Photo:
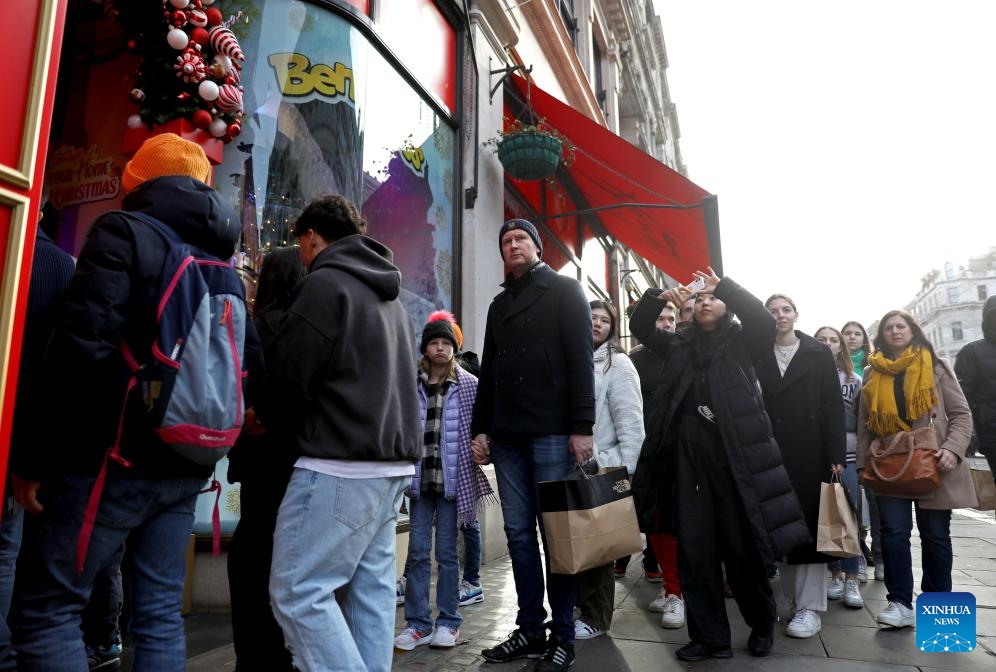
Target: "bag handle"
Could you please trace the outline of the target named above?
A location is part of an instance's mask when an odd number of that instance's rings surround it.
[[[871,467],[877,478],[884,482],[894,482],[904,475],[911,464],[914,452],[914,447],[912,437],[908,440],[907,456],[905,462],[895,475],[891,477],[883,476],[879,469],[876,458],[891,454],[893,449],[898,441],[905,436],[909,435],[905,432],[899,432],[894,438],[889,447],[886,451],[878,453],[873,453],[873,458],[871,462]]]

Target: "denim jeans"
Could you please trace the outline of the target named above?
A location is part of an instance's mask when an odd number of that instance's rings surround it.
[[[464,555],[463,580],[475,585],[480,585],[481,545],[481,540],[480,523],[476,518],[472,524],[460,527],[464,545]]]
[[[921,584],[921,592],[940,592],[951,591],[952,581],[953,554],[950,533],[951,511],[923,509],[919,504],[908,499],[877,495],[881,529],[881,541],[888,601],[899,602],[908,607],[912,607],[913,591],[913,577],[910,539],[913,522],[912,511],[915,507],[917,527],[920,535],[923,576]]]
[[[111,559],[108,565],[97,574],[93,583],[90,599],[82,614],[82,626],[84,642],[89,648],[106,647],[120,639],[119,623],[123,602],[123,591],[121,565],[125,550],[123,544]]]
[[[148,480],[121,477],[112,472],[107,475],[82,574],[77,575],[75,559],[78,539],[93,478],[71,475],[53,479],[41,496],[44,512],[26,520],[12,615],[13,636],[20,672],[85,672],[88,668],[81,632],[81,613],[89,600],[96,574],[107,567],[127,538],[131,549],[131,614],[130,629],[134,644],[134,669],[152,672],[182,672],[185,668],[185,643],[182,610],[186,550],[193,523],[196,497],[205,484],[205,478]]]
[[[24,512],[22,507],[14,500],[12,495],[4,494],[2,520],[0,520],[0,670],[15,670],[16,666],[11,641],[11,634],[7,622],[13,593],[15,568],[21,542]],[[11,491],[8,486],[7,492]]]
[[[537,487],[538,482],[564,479],[577,464],[568,447],[568,435],[544,435],[512,441],[494,440],[491,455],[495,468],[518,603],[517,625],[528,633],[543,634],[546,614],[543,604],[545,576],[547,596],[551,607],[552,631],[562,641],[574,644],[573,612],[577,595],[577,577],[572,575],[550,574],[548,561],[544,570],[537,539],[537,523],[546,547]]]
[[[855,511],[858,511],[857,498],[859,496],[857,472],[855,463],[848,463],[844,471],[841,475],[841,480],[847,492]],[[835,560],[827,563],[830,571],[834,573],[842,570],[846,574],[857,574],[859,569],[859,560],[857,556]]]
[[[270,591],[275,616],[282,629],[296,668],[302,672],[342,670],[367,670],[386,672],[391,669],[395,620],[396,525],[403,494],[411,481],[411,476],[351,479],[295,468],[279,510],[275,532]]]
[[[409,558],[410,564],[405,593],[404,613],[408,625],[425,634],[431,633],[433,626],[429,598],[431,578],[431,560],[433,521],[435,516],[435,552],[438,571],[436,590],[436,601],[438,612],[436,627],[459,628],[463,620],[458,611],[459,585],[459,565],[457,547],[457,505],[455,500],[446,500],[442,495],[434,493],[423,493],[411,500],[410,513]]]

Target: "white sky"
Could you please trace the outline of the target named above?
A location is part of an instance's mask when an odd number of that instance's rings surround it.
[[[798,329],[811,333],[824,323],[839,327],[850,318],[868,325],[889,309],[902,307],[917,295],[921,276],[951,260],[958,266],[995,245],[996,133],[996,2],[989,0],[847,0],[831,3],[781,0],[654,0],[663,28],[669,60],[668,79],[681,130],[680,147],[692,181],[718,195],[725,272],[763,300],[774,291],[790,295],[799,307]]]

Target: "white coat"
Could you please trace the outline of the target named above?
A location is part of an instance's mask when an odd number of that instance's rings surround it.
[[[613,351],[609,366],[608,344],[604,343],[594,353],[595,424],[593,432],[594,454],[600,467],[626,466],[632,478],[645,436],[642,398],[639,376],[629,357],[619,351]]]

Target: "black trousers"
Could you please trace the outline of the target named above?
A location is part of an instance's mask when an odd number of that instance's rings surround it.
[[[231,615],[237,670],[265,670],[277,672],[289,672],[293,670],[290,653],[286,650],[283,634],[273,615],[268,590],[276,519],[292,470],[292,465],[274,460],[268,472],[254,469],[242,477],[240,496],[240,519],[234,532],[229,550],[228,571],[232,611]]]
[[[725,603],[721,562],[725,563],[727,580],[746,623],[758,634],[770,634],[776,620],[776,606],[769,581],[717,430],[703,424],[708,421],[687,417],[681,419],[679,433],[677,486],[678,528],[678,568],[686,610],[686,620],[691,641],[719,647],[730,647],[731,638]]]

